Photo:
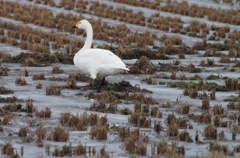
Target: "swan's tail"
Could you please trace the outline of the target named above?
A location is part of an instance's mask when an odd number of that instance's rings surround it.
[[[128,68],[124,67],[120,68],[127,71],[130,71]]]

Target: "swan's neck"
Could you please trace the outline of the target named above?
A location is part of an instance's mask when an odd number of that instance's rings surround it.
[[[92,44],[93,34],[92,26],[90,24],[86,29],[86,33],[87,35],[85,43],[83,47],[80,51],[80,52],[87,49],[90,49]]]
[[[82,50],[83,51],[91,48],[93,36],[93,32],[91,24],[88,24],[90,25],[86,27],[86,33],[87,35],[85,43],[83,47],[81,48],[83,49],[81,49],[75,54],[74,59],[74,61],[73,59],[75,66],[77,63],[78,56],[81,54]]]

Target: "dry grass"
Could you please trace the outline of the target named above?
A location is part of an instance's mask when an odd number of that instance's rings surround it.
[[[15,84],[22,85],[20,86],[25,85],[27,84],[27,83],[25,79],[20,77],[18,78],[16,78],[15,83]]]
[[[174,124],[170,125],[172,124],[167,125],[168,127],[166,133],[167,131],[168,136],[177,136],[178,134],[178,126],[175,122]]]
[[[34,102],[30,99],[29,98],[26,102],[25,108],[27,113],[31,113],[35,111],[35,107],[34,107],[32,102]]]
[[[63,73],[64,72],[59,66],[57,67],[53,67],[52,72],[52,73],[59,74]]]
[[[106,126],[98,124],[98,125],[93,126],[90,131],[90,134],[92,139],[97,138],[95,139],[99,140],[107,139],[107,134],[108,130]]]
[[[36,89],[41,89],[42,87],[42,85],[39,81],[36,85]]]
[[[212,110],[214,115],[223,115],[224,113],[224,107],[223,109],[222,105],[214,105],[213,109]]]
[[[227,77],[225,80],[225,85],[227,89],[232,90],[237,90],[239,88],[238,79],[236,78],[231,78]]]
[[[168,146],[167,141],[164,140],[166,139],[162,139],[157,145],[157,154],[163,154],[167,153],[168,149]]]
[[[144,56],[141,57],[141,58],[136,61],[136,64],[135,62],[131,68],[130,66],[130,73],[135,74],[153,74],[155,72],[155,68],[154,66],[149,59],[150,58],[148,58]]]
[[[28,70],[24,68],[24,76],[27,77],[29,76],[29,74]]]
[[[50,134],[49,139],[54,141],[57,142],[67,142],[69,138],[69,133],[64,130],[65,129],[59,126],[56,127],[54,127]]]
[[[38,65],[38,64],[35,59],[31,58],[28,58],[24,60],[24,65],[27,66],[33,66],[33,67]]]
[[[18,157],[18,155],[14,153],[14,149],[11,143],[7,143],[3,145],[2,149],[2,153],[7,155],[11,157]]]
[[[7,51],[0,51],[0,59],[11,57],[11,54]]]
[[[210,101],[209,97],[205,97],[202,102],[202,109],[207,110],[209,110],[210,106]]]
[[[37,136],[37,142],[41,142],[46,136],[46,129],[42,127],[44,126],[40,125],[36,130],[35,132]]]
[[[34,74],[32,79],[35,80],[45,80],[45,74],[44,73],[40,73],[38,74]]]
[[[187,131],[184,131],[180,133],[179,136],[180,141],[190,142],[194,142],[193,141],[191,137]]]
[[[162,128],[161,122],[156,122],[156,119],[154,122],[154,132],[155,130],[158,134],[163,130],[163,126]]]
[[[203,132],[204,134],[207,139],[215,139],[216,141],[217,137],[217,128],[216,128],[211,125],[207,125],[207,127],[206,125]]]
[[[51,117],[52,112],[50,108],[49,107],[45,107],[45,109],[40,111],[39,112],[37,108],[36,107],[35,112],[36,116],[42,118],[47,118]]]
[[[18,136],[21,137],[26,137],[28,133],[29,129],[29,127],[27,126],[23,126],[22,128],[21,126],[18,132]]]
[[[84,147],[82,144],[78,144],[74,149],[74,155],[85,155],[87,153],[87,149],[86,144]]]
[[[46,95],[60,95],[61,93],[61,89],[57,88],[56,85],[53,84],[49,85],[46,89]]]
[[[10,94],[14,92],[15,91],[5,88],[7,87],[1,86],[0,87],[0,94]]]

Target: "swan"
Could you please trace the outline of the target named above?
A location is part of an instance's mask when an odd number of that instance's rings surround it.
[[[84,45],[75,55],[73,59],[74,64],[78,69],[79,67],[80,71],[94,79],[94,85],[98,92],[100,92],[100,89],[105,80],[105,77],[112,75],[114,75],[126,70],[126,71],[130,71],[129,70],[120,58],[109,50],[101,49],[91,48],[93,36],[93,32],[92,25],[86,20],[81,20],[72,27],[73,28],[78,28],[83,29],[85,30],[87,35],[86,40]],[[100,84],[97,84],[97,78],[102,78]]]

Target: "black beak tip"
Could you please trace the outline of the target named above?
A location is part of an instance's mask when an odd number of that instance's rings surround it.
[[[71,28],[78,28],[76,26],[72,26]]]

